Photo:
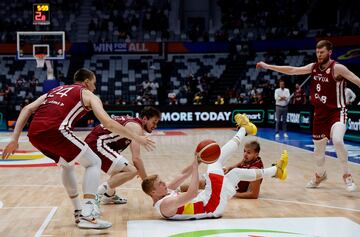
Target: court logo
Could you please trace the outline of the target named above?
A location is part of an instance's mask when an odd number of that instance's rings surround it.
[[[282,231],[271,230],[255,229],[211,229],[207,230],[201,230],[186,232],[170,235],[167,237],[204,237],[217,235],[226,236],[232,236],[261,237],[283,237],[287,236],[298,237],[315,237],[317,236],[303,234],[299,233]]]

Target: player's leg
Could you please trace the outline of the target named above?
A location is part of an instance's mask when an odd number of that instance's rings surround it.
[[[239,146],[246,134],[255,135],[256,135],[257,131],[257,127],[252,123],[249,121],[248,117],[244,114],[236,114],[234,118],[237,125],[240,128],[234,136],[234,137],[229,140],[225,145],[221,147],[221,153],[219,158],[215,163],[208,165],[208,173],[213,172],[215,172],[223,175],[223,171],[222,168],[231,155],[238,151]]]
[[[344,138],[343,140],[346,130],[346,125],[341,122],[337,122],[332,125],[331,132],[330,131],[332,141],[334,146],[343,171],[343,178],[346,185],[346,189],[349,191],[354,191],[356,190],[356,186],[354,182],[353,181],[351,174],[348,167],[348,152],[346,148],[345,149]]]
[[[80,198],[79,196],[77,184],[75,172],[75,167],[72,165],[61,165],[62,171],[62,179],[63,185],[65,188],[71,201],[74,208],[74,212],[75,222],[77,225],[80,221],[80,217],[82,208]]]
[[[287,177],[288,154],[286,150],[284,150],[281,155],[281,157],[274,166],[268,168],[262,169],[247,169],[235,168],[225,175],[225,176],[233,186],[234,188],[241,181],[253,181],[261,179],[265,177],[273,177],[277,178],[281,180],[285,180]]]
[[[102,203],[107,204],[123,204],[127,203],[127,198],[122,198],[116,195],[115,189],[119,186],[128,181],[132,179],[136,176],[137,172],[136,168],[133,165],[129,164],[126,158],[120,155],[119,154],[118,158],[114,159],[112,163],[110,168],[107,173],[110,175],[110,178],[99,186],[97,193],[101,196]]]
[[[325,167],[325,154],[326,146],[328,141],[327,137],[319,140],[313,140],[314,146],[314,153],[313,153],[315,160],[316,164],[315,171],[315,177],[310,180],[305,187],[310,188],[315,188],[319,186],[321,182],[325,181],[327,178]]]
[[[80,228],[99,229],[103,229],[111,227],[111,223],[97,218],[97,211],[96,195],[97,189],[99,185],[101,161],[99,157],[89,148],[85,147],[81,154],[75,159],[85,168],[85,172],[83,182],[83,194],[84,192],[83,208],[81,214],[82,215],[78,226]]]

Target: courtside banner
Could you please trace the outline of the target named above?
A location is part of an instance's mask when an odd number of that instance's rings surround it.
[[[99,54],[126,53],[151,53],[156,54],[160,53],[160,43],[154,42],[132,42],[128,43],[124,42],[107,42],[103,43],[93,43],[93,51],[95,54]]]
[[[294,130],[307,132],[311,132],[311,125],[313,113],[312,112],[312,107],[310,106],[289,106],[288,108],[287,121],[287,126],[290,130]],[[276,118],[275,109],[275,105],[273,108],[269,107],[267,111],[267,121],[268,125],[270,125],[275,126]]]
[[[235,123],[234,116],[238,113],[246,113],[255,124],[263,125],[264,123],[266,111],[260,108],[254,109],[253,107],[241,106],[240,110],[238,106],[227,106],[223,105],[221,106],[174,106],[158,107],[162,113],[161,121],[158,126],[159,128],[173,127],[185,127],[189,128],[198,127],[233,127]],[[122,115],[137,116],[141,110],[141,107],[132,107],[134,108],[119,109],[113,108],[106,111],[112,116],[120,116]]]
[[[360,111],[358,110],[350,110],[349,108],[347,115],[348,115],[347,126],[347,131],[345,137],[346,139],[355,141],[360,142]]]

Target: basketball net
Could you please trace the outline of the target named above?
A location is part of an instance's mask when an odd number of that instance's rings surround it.
[[[35,56],[37,64],[37,68],[43,68],[45,64],[46,54],[36,54]]]

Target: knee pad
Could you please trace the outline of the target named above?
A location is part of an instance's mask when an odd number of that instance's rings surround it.
[[[80,156],[77,160],[80,164],[81,165],[86,168],[86,167],[95,166],[99,168],[100,170],[102,162],[100,158],[88,147],[88,149],[85,149],[87,150],[83,152],[82,156]]]

